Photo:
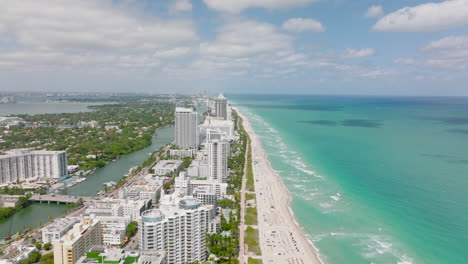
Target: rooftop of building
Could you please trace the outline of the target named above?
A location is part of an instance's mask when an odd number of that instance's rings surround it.
[[[77,217],[63,217],[65,218],[60,218],[52,223],[52,224],[44,228],[43,227],[43,232],[59,232],[65,228],[75,224],[79,221],[79,218]]]
[[[181,165],[183,161],[181,160],[161,160],[153,167],[156,169],[166,168],[169,169],[176,168]]]
[[[176,107],[175,112],[178,113],[191,113],[195,111],[191,108],[180,107]]]

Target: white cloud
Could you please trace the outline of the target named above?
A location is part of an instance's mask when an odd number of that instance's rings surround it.
[[[359,58],[364,57],[371,56],[375,54],[375,50],[371,48],[365,48],[363,49],[357,49],[359,50],[351,49],[346,49],[343,56],[345,58]]]
[[[417,59],[413,58],[400,58],[393,61],[397,64],[426,67],[435,68],[439,68],[461,70],[465,69],[468,62],[468,35],[461,36],[449,36],[432,42],[422,48],[423,54],[422,58]]]
[[[434,31],[459,26],[468,25],[468,0],[448,0],[442,2],[421,4],[413,7],[406,7],[389,14],[380,19],[373,27],[374,31],[395,32],[407,32],[430,31]]]
[[[369,7],[367,11],[366,12],[365,17],[369,18],[378,17],[382,16],[384,14],[382,6],[374,5],[370,7]]]
[[[78,0],[74,1],[48,0],[24,0],[18,1],[0,0],[0,28],[3,28],[0,37],[23,47],[31,48],[57,50],[86,51],[94,50],[135,51],[144,51],[153,50],[182,42],[188,42],[196,40],[197,36],[192,22],[188,20],[164,20],[152,17],[142,17],[113,4],[111,0]]]
[[[293,32],[302,32],[306,31],[319,32],[324,32],[325,30],[324,26],[318,21],[313,19],[296,18],[292,18],[284,22],[282,26],[285,30]]]
[[[170,10],[172,13],[183,12],[188,12],[192,11],[192,5],[191,0],[175,0],[170,6]]]
[[[282,34],[277,31],[275,26],[271,24],[252,21],[243,21],[241,22],[231,23],[223,26],[219,29],[219,33],[216,39],[212,42],[205,42],[200,44],[200,51],[202,55],[225,57],[248,57],[280,50],[286,50],[292,48],[292,39],[289,35]]]
[[[305,5],[316,1],[318,0],[203,0],[208,7],[215,10],[224,12],[233,13],[238,13],[246,9],[251,8],[259,8],[276,9],[291,8]]]
[[[465,36],[452,36],[446,37],[436,41],[431,42],[431,43],[424,48],[425,50],[436,49],[468,49],[468,35],[463,35]]]

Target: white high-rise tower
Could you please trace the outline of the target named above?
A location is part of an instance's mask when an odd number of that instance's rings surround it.
[[[197,199],[190,197],[178,198],[177,194],[167,195],[162,194],[160,208],[146,211],[142,213],[139,225],[140,239],[140,248],[144,250],[166,250],[168,264],[176,264],[201,262],[206,260],[206,237],[208,222],[213,219],[213,210],[211,205],[205,206]]]
[[[191,148],[196,149],[199,143],[198,131],[197,124],[198,126],[198,113],[190,108],[185,108],[177,107],[175,113],[175,144],[181,148]]]
[[[225,183],[227,180],[228,172],[227,168],[227,164],[229,153],[229,143],[225,141],[217,140],[219,139],[215,139],[207,142],[208,156],[208,160],[209,178],[216,181]]]
[[[225,120],[229,119],[228,118],[227,109],[227,101],[223,94],[219,94],[219,96],[218,97],[214,99],[215,103],[215,107],[216,117],[219,117]]]

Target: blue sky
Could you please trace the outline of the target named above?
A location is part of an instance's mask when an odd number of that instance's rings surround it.
[[[166,1],[148,0],[24,0],[18,1],[0,0],[0,91],[32,91],[173,92],[192,93],[196,92],[259,93],[354,94],[387,95],[468,95],[468,0],[427,1],[423,0],[175,0]]]

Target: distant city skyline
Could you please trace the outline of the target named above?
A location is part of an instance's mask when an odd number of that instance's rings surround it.
[[[30,0],[14,1],[0,0],[0,92],[112,92],[198,93],[206,91],[211,94],[218,92],[235,93],[397,95],[468,95],[468,0],[358,0],[173,0],[161,1],[139,0],[78,0],[71,2],[55,0]]]

